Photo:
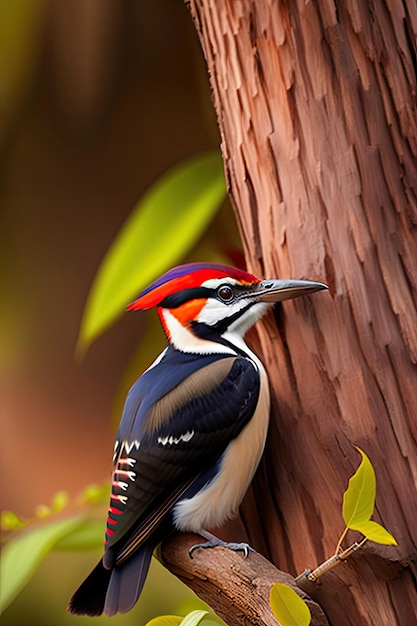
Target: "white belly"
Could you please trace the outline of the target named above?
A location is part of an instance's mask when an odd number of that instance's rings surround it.
[[[228,445],[222,460],[220,472],[208,485],[191,498],[182,500],[175,505],[173,512],[174,523],[177,529],[181,531],[197,532],[205,528],[211,528],[220,526],[228,519],[234,516],[255,473],[263,452],[268,428],[270,407],[269,387],[266,373],[263,366],[257,357],[251,354],[259,370],[260,376],[260,390],[258,402],[254,415],[239,435]]]

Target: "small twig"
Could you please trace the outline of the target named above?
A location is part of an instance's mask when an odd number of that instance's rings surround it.
[[[341,563],[345,561],[365,543],[366,539],[365,537],[360,543],[356,542],[342,552],[335,554],[312,571],[311,570],[307,570],[294,579],[297,584],[307,578],[311,582],[315,582],[324,574],[334,568]]]

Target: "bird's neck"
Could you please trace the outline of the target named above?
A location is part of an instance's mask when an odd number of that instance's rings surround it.
[[[257,358],[248,347],[240,333],[236,331],[226,332],[220,335],[208,328],[207,333],[196,333],[190,328],[184,327],[168,309],[160,309],[158,312],[169,343],[178,350],[185,353],[204,354],[217,354],[244,355],[257,361]]]

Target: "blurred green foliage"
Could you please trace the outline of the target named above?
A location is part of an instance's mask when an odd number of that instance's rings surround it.
[[[180,261],[195,244],[221,205],[226,193],[221,155],[216,151],[196,157],[177,165],[160,178],[136,206],[103,260],[90,291],[82,322],[77,348],[81,352],[120,315],[131,300],[161,274]]]
[[[80,330],[78,348],[81,352],[121,314],[130,298],[139,292],[191,249],[223,202],[226,195],[221,156],[216,152],[197,157],[175,167],[159,179],[136,207],[101,264],[89,296]],[[53,550],[77,551],[99,548],[102,544],[104,522],[94,519],[94,507],[108,500],[109,487],[88,486],[78,500],[78,504],[89,506],[85,512],[37,526],[24,533],[18,531],[62,512],[68,504],[68,495],[63,490],[55,494],[50,505],[37,505],[33,518],[24,521],[11,511],[4,511],[1,518],[3,530],[16,532],[2,550],[1,570],[0,605],[2,613],[23,589],[46,556]],[[200,622],[203,617],[194,615],[185,623],[191,626]],[[150,333],[149,353],[155,354],[153,333]],[[140,371],[137,355],[134,360],[135,377]],[[143,343],[140,347],[140,355],[149,354]]]
[[[13,2],[5,0],[0,3],[0,144],[12,120],[11,118],[16,115],[23,103],[24,98],[32,82],[36,68],[39,51],[39,42],[42,32],[42,22],[46,3],[45,0],[17,0]]]
[[[16,133],[18,146],[27,143],[27,133],[22,139],[20,123],[26,123],[35,109],[33,128],[28,122],[28,130],[43,139],[37,145],[40,162],[51,179],[57,171],[45,158],[49,149],[63,164],[71,183],[80,184],[80,194],[84,196],[88,187],[71,168],[72,153],[78,142],[87,153],[97,141],[106,161],[108,135],[113,131],[112,122],[99,128],[109,110],[92,97],[91,118],[78,116],[83,100],[83,79],[87,76],[87,85],[100,84],[101,71],[112,78],[112,35],[120,30],[106,31],[106,24],[122,24],[125,8],[118,8],[119,23],[103,4],[92,8],[83,3],[57,3],[53,0],[4,0],[0,6],[0,147],[16,156],[14,143],[7,140]],[[185,257],[204,236],[226,193],[221,155],[216,150],[179,164],[158,180],[138,204],[103,261],[90,296],[79,337],[78,349],[81,353],[121,314],[127,302],[158,275]],[[64,614],[68,597],[101,554],[109,484],[88,486],[74,502],[65,491],[59,491],[48,504],[39,504],[28,519],[10,511],[3,511],[0,595],[3,624],[55,626],[68,623],[91,624],[91,619]],[[139,606],[131,614],[113,617],[112,624],[143,624],[158,612],[175,610],[183,614],[203,606],[186,587],[154,562]],[[125,373],[128,384],[149,364],[164,340],[158,321],[148,317],[142,343]],[[222,231],[223,243],[207,238],[199,249],[199,259],[222,261],[224,240],[230,239],[227,228]],[[73,226],[60,202],[65,192],[64,177],[58,176],[57,222],[72,242]],[[28,192],[28,201],[19,196],[17,203],[25,206],[25,221],[42,223],[36,196]],[[57,272],[57,280],[64,282],[60,266],[46,245],[46,260],[40,274]],[[141,10],[141,24],[154,11],[170,16],[169,8],[164,1]],[[165,164],[175,158],[173,137],[165,131],[163,137]],[[27,486],[37,477],[28,473],[28,483],[19,492],[24,511]],[[9,341],[12,315],[5,325],[3,352]],[[74,276],[84,267],[74,251]],[[123,96],[123,85],[116,79],[109,84]],[[23,171],[18,171],[19,187],[28,187]],[[180,154],[192,154],[191,143],[185,142]],[[145,159],[160,161],[155,148],[155,155],[146,153]],[[148,180],[141,169],[140,158],[137,179]],[[36,237],[28,226],[35,248],[41,246]],[[116,401],[120,410],[124,388],[121,384],[120,397]],[[25,251],[30,266],[33,249]],[[49,105],[52,101],[55,106],[43,107],[45,94]],[[96,624],[109,622],[106,617],[95,620]],[[88,73],[77,72],[78,62]],[[76,246],[85,245],[79,236]],[[10,280],[15,281],[15,273],[10,271]],[[226,224],[233,224],[230,213]],[[135,116],[144,112],[135,108]],[[25,272],[25,284],[31,279]],[[17,253],[11,245],[14,260]],[[38,298],[45,298],[42,289]],[[160,20],[164,34],[164,19]],[[3,361],[8,365],[8,353]],[[114,167],[116,178],[120,172]],[[34,271],[40,267],[33,263]]]
[[[42,577],[30,582],[34,574],[40,567],[43,572],[52,570],[54,574],[52,603],[61,602],[60,609],[61,618],[65,623],[75,621],[79,626],[90,623],[91,618],[75,617],[65,613],[65,607],[68,599],[65,595],[65,586],[57,584],[62,578],[63,570],[55,571],[54,561],[59,556],[61,564],[65,552],[71,555],[71,567],[76,566],[75,553],[87,552],[92,554],[93,560],[86,568],[86,574],[93,563],[99,559],[102,552],[105,510],[107,506],[110,486],[107,482],[102,485],[88,485],[74,501],[70,501],[63,492],[59,492],[53,497],[50,505],[44,505],[44,509],[49,511],[46,519],[38,519],[35,514],[31,519],[21,519],[9,511],[4,511],[1,518],[3,531],[10,533],[3,548],[0,564],[0,614],[4,612],[19,594],[23,598],[21,603],[14,603],[5,614],[12,616],[10,623],[22,624],[20,615],[30,596],[30,589],[36,589]],[[212,613],[208,619],[206,605],[195,597],[186,587],[153,559],[149,576],[150,583],[146,585],[140,605],[132,611],[133,616],[118,615],[113,618],[112,623],[136,624],[134,614],[139,613],[144,616],[163,610],[170,606],[176,608],[178,612],[191,614],[189,625],[200,623],[204,626],[214,626],[224,623]],[[54,510],[54,503],[65,501],[66,505],[65,510]],[[73,588],[80,582],[78,567],[74,573]],[[41,624],[48,626],[49,607]],[[184,618],[175,616],[175,624],[180,624]],[[104,617],[96,619],[99,623],[108,619]],[[64,574],[71,573],[71,568],[67,569]],[[63,579],[68,582],[67,575]],[[199,621],[192,622],[198,617]]]
[[[66,492],[60,491],[54,495],[50,505],[38,505],[32,518],[22,519],[10,511],[3,511],[1,515],[1,527],[3,531],[15,532],[8,539],[2,550],[0,565],[0,612],[2,613],[27,584],[41,563],[52,550],[68,550],[73,551],[101,548],[103,541],[103,523],[94,519],[95,507],[108,501],[109,485],[100,486],[88,486],[71,506]],[[56,517],[68,506],[64,519]],[[88,508],[79,513],[79,507],[86,504]],[[26,528],[28,532],[17,532]],[[45,523],[39,525],[40,520]]]
[[[2,613],[28,582],[43,560],[59,541],[80,528],[84,522],[81,516],[60,520],[44,525],[22,534],[7,543],[2,551],[0,566],[0,578],[2,582],[0,589],[0,605]]]

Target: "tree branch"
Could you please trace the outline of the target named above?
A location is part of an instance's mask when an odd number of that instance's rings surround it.
[[[247,559],[242,554],[226,548],[218,547],[206,550],[195,549],[192,560],[189,555],[189,548],[203,540],[200,535],[176,533],[162,543],[157,556],[163,565],[187,585],[221,617],[227,624],[235,626],[277,626],[277,621],[271,611],[269,603],[270,588],[274,582],[281,582],[290,586],[308,604],[312,617],[311,626],[328,626],[328,622],[320,606],[297,586],[293,577],[279,570],[258,553],[251,551]]]

